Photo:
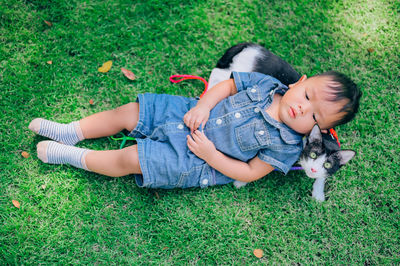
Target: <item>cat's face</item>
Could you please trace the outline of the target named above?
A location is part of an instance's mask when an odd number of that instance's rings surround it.
[[[340,150],[340,149],[333,139],[331,143],[326,140],[323,141],[322,135],[318,126],[316,124],[312,130],[309,136],[305,147],[300,157],[300,163],[309,178],[326,178],[332,175],[338,171],[340,167],[344,165],[350,160],[354,157],[355,153],[353,150]]]

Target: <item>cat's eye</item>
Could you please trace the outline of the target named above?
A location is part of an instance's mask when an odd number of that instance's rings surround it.
[[[331,163],[327,162],[325,162],[324,165],[324,167],[328,169],[332,167]]]
[[[314,159],[317,157],[316,153],[315,152],[311,152],[310,155],[311,158]]]

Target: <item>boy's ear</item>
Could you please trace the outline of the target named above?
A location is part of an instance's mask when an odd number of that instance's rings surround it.
[[[292,84],[289,84],[289,89],[296,85],[297,84],[306,80],[307,78],[307,76],[306,75],[302,75],[298,81]]]
[[[301,82],[307,79],[307,76],[306,75],[302,75],[300,79],[295,83],[297,83]]]

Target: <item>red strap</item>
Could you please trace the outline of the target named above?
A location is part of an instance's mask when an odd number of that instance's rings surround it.
[[[208,82],[203,78],[198,76],[190,75],[173,75],[169,78],[172,83],[178,83],[184,80],[191,79],[196,79],[200,80],[204,83],[205,87],[204,91],[203,92],[200,96],[201,97],[207,92],[208,88]],[[175,80],[175,78],[180,78],[182,79]]]
[[[336,132],[332,127],[331,129],[329,129],[330,134],[335,138],[339,146],[340,149],[340,144],[337,133]]]

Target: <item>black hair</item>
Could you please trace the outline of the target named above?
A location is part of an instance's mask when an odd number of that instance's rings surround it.
[[[362,95],[361,91],[358,87],[350,78],[343,74],[335,71],[329,71],[316,76],[323,76],[331,78],[333,82],[327,86],[333,90],[333,97],[329,100],[334,101],[339,101],[345,99],[349,100],[340,110],[339,112],[345,112],[345,114],[342,118],[335,122],[333,126],[344,124],[352,120],[355,116],[358,111],[359,107],[360,99]]]

